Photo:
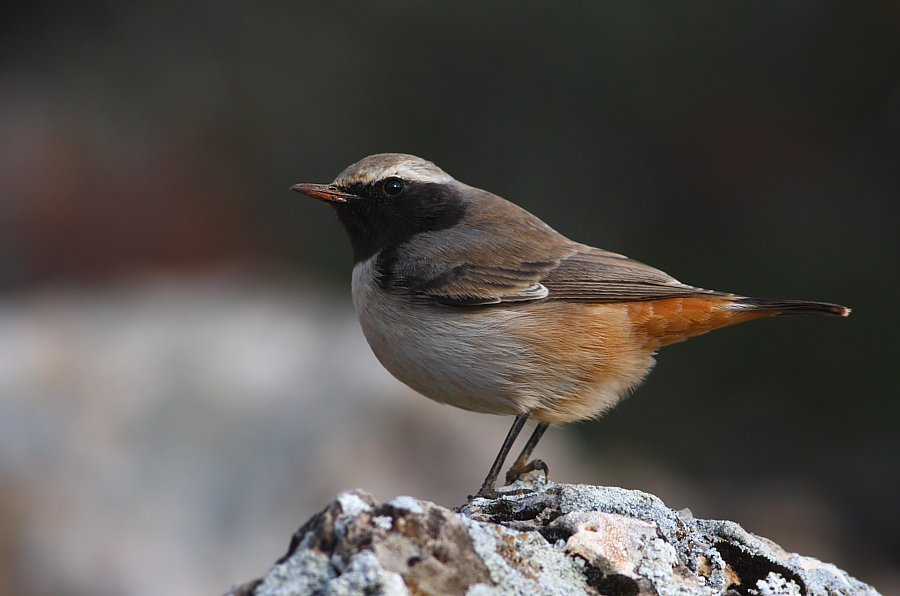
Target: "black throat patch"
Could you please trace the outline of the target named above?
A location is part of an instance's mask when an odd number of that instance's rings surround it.
[[[387,196],[378,184],[356,185],[344,189],[361,197],[346,203],[331,203],[350,238],[353,252],[354,264],[362,262],[381,252],[378,265],[383,276],[389,272],[393,263],[389,262],[396,249],[416,234],[450,228],[458,223],[466,213],[467,203],[458,189],[446,184],[405,181],[406,188],[396,196]]]

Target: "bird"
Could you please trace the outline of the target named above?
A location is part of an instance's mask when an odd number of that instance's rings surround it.
[[[528,211],[492,193],[459,182],[430,161],[409,154],[383,153],[368,156],[346,168],[329,184],[296,183],[290,189],[331,204],[349,237],[353,254],[352,297],[363,334],[380,363],[396,378],[431,400],[476,412],[516,417],[476,497],[496,496],[496,481],[515,440],[529,418],[538,424],[505,477],[508,484],[534,470],[549,471],[542,459],[529,460],[547,426],[600,417],[638,386],[653,366],[658,348],[728,325],[775,315],[818,315],[849,316],[850,308],[831,303],[753,298],[686,285],[662,271],[625,256],[572,241]]]

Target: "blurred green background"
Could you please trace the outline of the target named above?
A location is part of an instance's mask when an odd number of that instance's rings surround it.
[[[104,293],[136,278],[190,279],[226,267],[285,279],[348,304],[351,262],[348,240],[327,207],[287,191],[296,182],[328,182],[346,166],[371,153],[393,151],[425,156],[463,182],[492,191],[527,208],[569,237],[650,263],[690,284],[753,296],[831,301],[853,307],[850,319],[773,319],[724,330],[663,350],[645,386],[602,420],[565,429],[584,475],[566,481],[614,482],[588,468],[621,462],[631,487],[652,490],[661,473],[707,497],[707,507],[694,515],[728,517],[778,541],[778,527],[803,516],[808,494],[830,519],[825,553],[864,581],[900,582],[900,413],[896,300],[900,267],[900,5],[890,1],[830,2],[374,2],[37,1],[6,7],[0,19],[0,303],[26,305],[47,292],[88,291],[102,303]],[[15,545],[0,549],[0,567],[9,578],[28,572]],[[45,590],[77,594],[83,589],[62,580]],[[460,500],[479,485],[477,475],[457,490]],[[13,490],[18,477],[7,469],[0,490]],[[801,497],[773,505],[786,485]],[[296,527],[325,502],[297,512]],[[494,453],[485,452],[476,467],[486,470]],[[496,419],[498,445],[508,422]]]

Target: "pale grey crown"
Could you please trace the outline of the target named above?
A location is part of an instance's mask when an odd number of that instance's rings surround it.
[[[368,156],[349,166],[337,176],[333,184],[340,187],[344,187],[356,184],[367,184],[392,177],[397,177],[409,180],[438,183],[447,183],[453,181],[452,177],[431,162],[412,155],[396,153],[382,153]]]

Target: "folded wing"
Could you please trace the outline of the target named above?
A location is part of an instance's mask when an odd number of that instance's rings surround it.
[[[541,300],[561,300],[591,302],[639,301],[705,295],[729,295],[685,285],[661,271],[623,256],[569,241],[547,227],[535,239],[535,229],[526,235],[498,234],[491,230],[445,230],[420,235],[381,256],[381,284],[392,289],[455,306],[475,306]]]

